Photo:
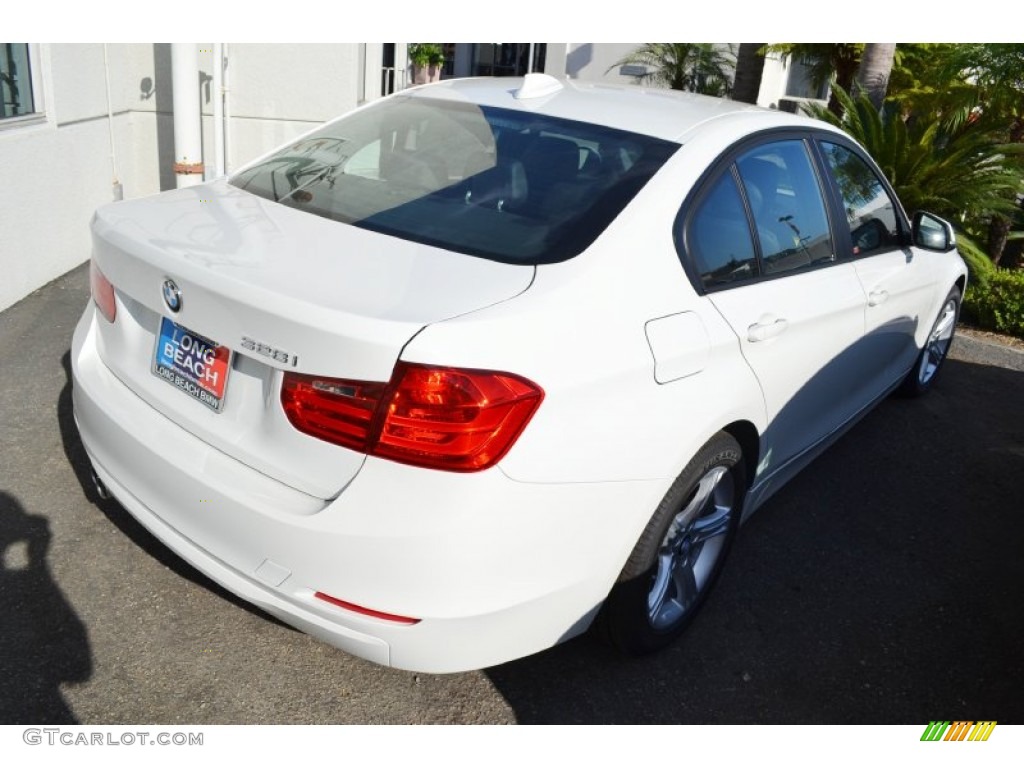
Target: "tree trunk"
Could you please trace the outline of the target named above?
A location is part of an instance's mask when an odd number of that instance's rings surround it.
[[[866,43],[861,59],[857,75],[857,83],[860,91],[866,94],[876,109],[880,109],[886,96],[887,87],[894,60],[896,43]]]
[[[996,213],[990,221],[987,242],[987,250],[991,259],[996,266],[1000,266],[1008,241],[1008,236],[1012,227],[1011,219]],[[1024,117],[1017,116],[1011,126],[1009,133],[1009,142],[1014,143],[1024,142]]]
[[[989,255],[995,265],[999,266],[1008,241],[1008,237],[1011,227],[1011,221],[1004,216],[995,213],[990,221],[987,246]]]
[[[764,43],[740,43],[737,55],[735,76],[732,96],[733,100],[752,104],[756,104],[760,88],[765,60],[764,54],[759,52],[767,45]]]

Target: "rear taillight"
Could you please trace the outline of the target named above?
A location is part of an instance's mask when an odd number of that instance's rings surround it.
[[[288,420],[302,432],[356,450],[413,465],[462,472],[480,471],[496,464],[512,446],[542,401],[544,392],[536,384],[515,375],[500,372],[433,367],[399,362],[388,385],[285,373],[281,397]]]
[[[110,322],[114,322],[116,315],[116,307],[114,287],[101,272],[95,262],[90,260],[90,285],[92,297],[104,318]]]
[[[327,441],[363,452],[368,450],[373,419],[386,387],[384,383],[372,383],[331,379],[300,374],[286,373],[282,384],[281,399],[286,414],[290,422],[301,431]]]

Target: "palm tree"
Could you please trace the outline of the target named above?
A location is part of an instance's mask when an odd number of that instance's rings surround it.
[[[1024,171],[1024,144],[1005,144],[998,124],[966,107],[945,115],[906,120],[892,103],[878,110],[864,92],[855,98],[839,87],[833,87],[833,93],[843,110],[842,118],[816,104],[806,108],[811,115],[840,127],[865,147],[891,182],[897,194],[908,210],[928,210],[953,221],[962,230],[972,233],[985,226],[992,215],[1015,211],[1014,194],[1020,190]]]
[[[986,113],[994,118],[999,115],[1006,125],[1004,134],[1010,143],[1024,144],[1024,45],[1017,43],[976,43],[956,46],[951,49],[946,66],[946,73],[971,84],[977,99]],[[1021,232],[1010,233],[1015,220],[1019,223],[1022,217],[1021,207],[1018,203],[1013,213],[993,215],[986,238],[990,257],[996,265],[1001,264],[1009,239],[1022,239]]]
[[[865,43],[856,78],[859,90],[865,93],[876,109],[880,109],[885,98],[889,79],[894,63],[896,51],[896,43]]]
[[[731,43],[724,50],[712,43],[646,43],[614,64],[607,71],[625,65],[642,65],[648,70],[638,77],[641,81],[667,86],[674,89],[720,96],[727,95],[731,89],[731,72],[734,68],[735,58]]]
[[[766,43],[741,43],[738,49],[734,82],[732,94],[733,100],[752,104],[756,104],[760,88],[765,60],[765,52]]]

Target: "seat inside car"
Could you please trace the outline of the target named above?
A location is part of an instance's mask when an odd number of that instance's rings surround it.
[[[576,143],[567,139],[550,136],[541,136],[533,140],[523,155],[523,162],[530,191],[528,206],[530,210],[540,212],[550,215],[551,208],[573,203],[568,197],[573,197],[580,164],[580,150]]]

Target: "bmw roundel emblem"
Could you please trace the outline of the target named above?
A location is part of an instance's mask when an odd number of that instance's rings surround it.
[[[182,298],[180,290],[174,281],[168,278],[163,282],[162,291],[162,295],[165,303],[169,310],[175,313],[180,311],[182,304]]]

